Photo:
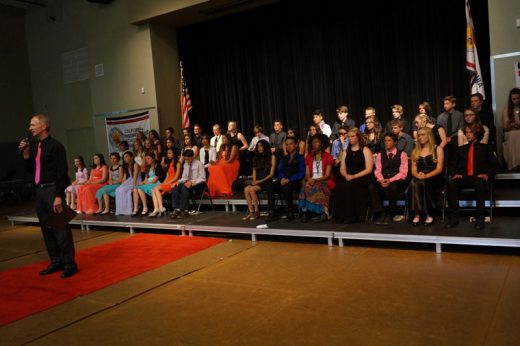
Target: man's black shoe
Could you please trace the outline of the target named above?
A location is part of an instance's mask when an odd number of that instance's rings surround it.
[[[39,272],[39,275],[43,275],[42,276],[51,274],[58,271],[63,270],[63,266],[59,264],[51,264],[45,269]]]
[[[266,222],[271,222],[277,219],[276,214],[274,212],[270,212],[268,215],[267,219],[266,217]]]
[[[64,270],[60,277],[63,279],[67,278],[76,274],[78,271],[77,267],[72,267],[74,268],[69,268]]]
[[[285,222],[292,222],[295,218],[293,213],[291,212],[290,212],[286,214],[286,217]]]
[[[190,216],[188,212],[186,210],[182,210],[178,216],[177,218],[179,219],[186,218]]]
[[[388,221],[386,216],[385,213],[381,213],[376,219],[375,222],[376,225],[388,225]]]
[[[174,211],[171,216],[171,219],[175,219],[180,215],[181,211],[178,209],[174,210]]]
[[[317,223],[322,222],[324,222],[328,220],[327,215],[324,213],[323,213],[317,218],[312,220]]]
[[[478,219],[475,221],[474,228],[476,230],[481,230],[485,228],[485,223],[483,219]]]
[[[449,229],[453,228],[459,224],[459,222],[458,218],[450,218],[448,222],[448,223],[445,224],[445,228]]]

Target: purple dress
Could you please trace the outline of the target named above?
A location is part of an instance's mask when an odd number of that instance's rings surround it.
[[[128,177],[115,191],[115,198],[116,210],[115,215],[131,215],[133,210],[133,202],[132,191],[134,187],[133,180],[133,167],[128,169],[127,176]],[[137,179],[138,184],[141,180],[141,174],[138,174]]]
[[[82,183],[84,183],[87,179],[88,172],[86,167],[81,170],[77,170],[75,174],[76,178],[75,182]],[[80,185],[69,185],[65,190],[65,192],[69,192],[74,195],[77,196],[78,192],[78,189]]]

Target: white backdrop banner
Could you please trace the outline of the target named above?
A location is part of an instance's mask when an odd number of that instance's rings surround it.
[[[122,141],[127,141],[131,147],[132,144],[135,140],[136,135],[138,131],[142,131],[147,137],[150,130],[150,116],[148,111],[121,117],[106,117],[106,125],[108,140],[108,146],[109,152],[119,152],[118,144]]]

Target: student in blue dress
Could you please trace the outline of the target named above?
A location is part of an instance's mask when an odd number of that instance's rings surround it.
[[[152,196],[152,192],[154,188],[158,185],[162,175],[161,165],[157,162],[155,158],[154,153],[149,152],[145,154],[144,163],[145,167],[144,168],[146,173],[145,178],[142,182],[135,186],[133,193],[134,203],[134,209],[132,213],[133,216],[137,215],[137,207],[140,199],[142,205],[142,210],[141,214],[144,215],[148,214],[148,210],[147,201],[146,195]]]
[[[96,197],[98,201],[98,205],[99,207],[95,214],[100,214],[105,215],[110,213],[109,197],[115,198],[115,193],[116,189],[120,186],[123,180],[124,176],[123,172],[123,168],[120,164],[120,160],[121,158],[119,153],[113,151],[110,155],[111,166],[109,170],[109,177],[108,184],[99,189],[96,193]]]

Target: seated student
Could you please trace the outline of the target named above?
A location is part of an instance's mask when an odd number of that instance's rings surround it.
[[[238,149],[236,142],[232,142],[231,136],[228,134],[222,135],[222,143],[219,151],[217,154],[217,161],[209,166],[208,171],[209,172],[208,187],[209,194],[213,197],[226,195],[228,196],[232,195],[232,184],[237,179],[240,165],[239,160]]]
[[[439,125],[434,123],[432,118],[431,118],[425,113],[420,113],[416,115],[414,122],[415,128],[413,133],[413,137],[416,141],[417,135],[418,130],[424,127],[427,127],[431,129],[435,142],[435,144],[443,148],[446,146],[447,142],[446,132],[444,128]],[[425,108],[421,108],[421,103],[420,110]]]
[[[76,209],[76,202],[78,190],[79,186],[83,185],[88,179],[88,171],[85,165],[84,160],[82,156],[77,156],[74,160],[74,164],[76,168],[75,181],[65,189],[66,197],[66,204],[73,209]]]
[[[335,186],[334,178],[332,172],[332,166],[334,162],[333,157],[325,150],[330,144],[329,136],[322,134],[317,134],[311,139],[312,147],[312,152],[307,155],[305,159],[306,167],[305,182],[301,189],[299,197],[299,207],[301,214],[301,222],[308,222],[308,217],[307,212],[312,212],[320,216],[314,220],[318,222],[326,221],[329,217],[329,201],[331,192]]]
[[[181,146],[179,141],[178,139],[174,137],[174,129],[171,127],[169,127],[165,129],[165,148],[169,148],[170,147],[174,149],[176,155],[180,155]],[[168,147],[167,143],[167,140],[171,140],[172,143]]]
[[[470,104],[471,108],[475,113],[478,118],[479,118],[483,125],[487,126],[489,130],[489,144],[496,146],[496,129],[494,117],[493,112],[487,108],[483,107],[484,98],[481,93],[475,93],[470,96]]]
[[[504,108],[502,116],[504,136],[503,149],[503,154],[508,170],[516,170],[520,169],[520,88],[514,88],[509,92],[508,105]]]
[[[152,193],[152,198],[154,210],[148,215],[152,217],[156,216],[159,217],[163,215],[166,211],[166,209],[163,205],[163,195],[166,193],[171,191],[172,187],[176,185],[177,182],[180,177],[181,168],[181,164],[178,157],[175,153],[173,149],[167,149],[166,153],[166,157],[163,161],[166,163],[167,171],[166,176],[163,182],[153,188]],[[161,164],[162,168],[164,166]]]
[[[194,144],[199,148],[201,147],[201,143],[202,137],[203,132],[204,132],[200,124],[195,124],[193,127],[193,136]],[[195,153],[195,158],[197,158],[197,156]]]
[[[339,139],[340,135],[339,136],[340,127],[343,127],[347,129],[347,130],[355,127],[355,121],[352,119],[348,118],[348,114],[349,110],[347,106],[345,105],[341,105],[343,106],[339,106],[336,110],[337,115],[337,119],[334,123],[332,129],[332,133],[329,140],[333,141],[337,139]]]
[[[362,123],[359,128],[360,133],[366,133],[366,120],[369,118],[373,118],[375,122],[380,133],[382,133],[383,129],[381,124],[376,114],[376,109],[373,107],[367,107],[365,110],[365,114],[364,116],[365,122]]]
[[[124,153],[125,152],[129,150],[129,145],[128,141],[124,140],[120,142],[119,141],[118,147],[121,158]]]
[[[405,152],[398,150],[396,146],[397,142],[397,136],[393,133],[384,135],[384,144],[385,148],[376,156],[375,169],[374,173],[376,181],[370,184],[369,189],[370,197],[376,224],[387,224],[387,216],[393,217],[393,221],[403,221],[404,215],[398,215],[395,209],[399,195],[405,190],[407,185],[408,165],[408,158]],[[383,207],[383,192],[388,191],[389,206],[387,215],[386,216]]]
[[[386,123],[385,128],[385,133],[389,133],[392,132],[392,127],[394,126],[394,122],[392,121],[399,120],[400,120],[403,128],[403,132],[410,135],[412,133],[411,130],[411,125],[409,121],[403,117],[403,106],[396,104],[391,107],[392,115],[392,120],[390,120]]]
[[[293,128],[288,128],[287,131],[287,137],[293,137],[296,141],[296,150],[300,155],[304,156],[305,154],[306,149],[306,145],[305,141],[301,139],[298,135],[298,132]],[[285,147],[285,141],[284,144],[284,155],[287,155],[287,151]]]
[[[316,134],[322,134],[321,130],[317,125],[311,124],[308,129],[307,136],[305,142],[305,150],[304,154],[305,156],[311,152],[312,152],[312,137],[313,139]]]
[[[144,167],[143,163],[144,159],[144,148],[142,142],[141,142],[136,139],[136,141],[132,144],[133,148],[133,153],[134,161],[139,167],[141,172],[143,171]]]
[[[155,160],[155,156],[153,152],[149,152],[145,154],[144,164],[146,175],[142,182],[135,186],[133,193],[134,209],[131,216],[136,216],[138,211],[139,198],[143,206],[142,210],[141,215],[145,215],[148,214],[148,208],[146,195],[152,196],[152,192],[155,187],[159,184],[159,180],[161,179],[162,171],[160,164]]]
[[[167,155],[167,151],[168,149],[172,149],[178,158],[179,154],[179,151],[175,149],[173,140],[171,138],[167,138],[165,141],[165,145],[162,158],[161,159],[161,168],[162,166],[163,170],[167,170],[168,168],[168,166],[166,162],[165,162]]]
[[[427,127],[422,127],[417,132],[417,141],[411,156],[411,173],[413,178],[410,182],[408,190],[410,210],[415,214],[412,223],[416,225],[424,218],[425,225],[430,225],[434,222],[433,214],[436,204],[436,191],[442,188],[443,179],[441,174],[444,166],[444,152],[443,148],[435,143],[433,132],[431,128]]]
[[[151,142],[152,143],[152,147],[156,150],[157,154],[157,160],[159,160],[159,158],[163,156],[163,151],[164,149],[161,143],[160,135],[159,134],[156,130],[153,129],[149,131],[148,138]]]
[[[334,194],[334,205],[333,222],[338,223],[352,223],[364,221],[366,217],[366,212],[368,204],[368,186],[372,181],[373,161],[373,155],[370,149],[365,145],[364,138],[357,128],[353,128],[348,131],[348,136],[349,144],[347,150],[340,155],[340,176],[336,181],[337,183]]]
[[[123,180],[123,167],[119,163],[121,158],[118,152],[112,152],[110,156],[111,165],[109,175],[108,184],[99,189],[96,193],[96,197],[98,201],[98,209],[95,214],[100,214],[104,215],[109,214],[110,210],[109,197],[115,198],[115,190],[119,187]],[[104,210],[103,207],[103,202],[104,204]]]
[[[218,152],[220,148],[222,135],[221,130],[221,128],[219,124],[214,124],[213,127],[212,126],[214,136],[210,138],[210,145]]]
[[[463,113],[455,109],[456,105],[456,98],[452,96],[446,96],[443,100],[443,104],[444,112],[440,114],[437,118],[437,123],[445,129],[447,138],[447,145],[453,149],[453,144],[450,144],[454,138],[456,144],[456,137],[459,129],[461,129],[463,125]]]
[[[260,216],[259,207],[259,202],[257,193],[262,190],[267,190],[268,186],[272,184],[272,179],[274,175],[276,166],[276,158],[275,154],[271,152],[269,143],[264,140],[259,140],[256,146],[252,162],[253,172],[253,179],[250,185],[248,185],[244,188],[244,192],[248,205],[248,212],[242,220],[255,220]]]
[[[141,182],[141,168],[134,160],[134,154],[130,151],[128,151],[123,154],[123,182],[115,191],[116,215],[131,215],[133,208],[133,199],[132,192],[135,186]]]
[[[432,120],[432,123],[435,123],[433,116],[433,113],[432,108],[429,102],[425,101],[422,101],[418,106],[418,114],[422,115]],[[434,136],[435,138],[435,133]]]
[[[184,135],[184,145],[182,151],[183,154],[184,152],[184,151],[189,149],[193,151],[194,153],[195,159],[197,159],[199,154],[199,149],[197,145],[195,144],[194,137],[190,134],[186,134],[188,135]],[[183,160],[183,158],[181,154],[181,163]]]
[[[341,126],[338,131],[338,139],[335,139],[332,144],[331,154],[335,161],[335,166],[339,165],[340,161],[339,159],[340,153],[346,150],[348,146],[349,142],[348,138],[347,133],[349,129],[345,126]]]
[[[108,177],[108,168],[105,162],[103,154],[95,154],[93,160],[93,167],[91,171],[90,178],[82,185],[78,188],[77,209],[77,213],[79,214],[83,213],[92,214],[98,210],[97,200],[95,195],[97,191],[107,183]]]
[[[184,152],[184,160],[182,174],[181,178],[178,180],[178,184],[172,188],[172,201],[173,213],[171,219],[184,218],[189,216],[188,209],[188,203],[191,190],[202,189],[206,180],[204,165],[199,160],[195,160],[193,151],[189,149]]]
[[[480,142],[483,144],[489,144],[490,131],[488,127],[482,123],[478,116],[474,110],[469,108],[464,111],[464,123],[463,128],[474,123],[481,123],[484,130],[484,134]],[[468,141],[462,129],[459,128],[457,138],[458,136],[458,146],[466,145]]]
[[[236,121],[229,121],[227,134],[231,135],[231,140],[232,144],[238,148],[238,159],[239,175],[244,176],[250,176],[252,171],[251,164],[248,157],[248,149],[249,145],[244,135],[238,130],[238,126]],[[217,150],[217,154],[218,152],[221,150]]]
[[[402,120],[395,119],[391,121],[391,132],[397,136],[397,141],[396,146],[399,151],[405,152],[408,157],[409,157],[413,149],[414,145],[414,140],[409,134],[404,132],[403,128],[403,124]]]
[[[217,153],[216,149],[210,145],[210,139],[208,135],[206,134],[202,134],[201,139],[201,147],[199,151],[199,159],[203,164],[205,168],[206,172],[206,176],[208,179],[208,169],[210,165],[211,164],[216,162],[217,161],[216,157]]]
[[[285,141],[284,147],[287,153],[280,161],[278,166],[277,179],[273,184],[268,185],[268,191],[269,215],[267,221],[272,221],[276,218],[275,201],[275,192],[281,191],[285,205],[286,221],[290,221],[294,220],[293,207],[293,192],[299,192],[301,185],[301,181],[305,175],[305,160],[302,154],[297,149],[298,140],[294,137],[287,137]]]
[[[264,140],[269,142],[269,137],[266,136],[263,132],[263,127],[259,125],[255,125],[253,129],[254,136],[249,144],[248,151],[250,152],[254,152],[256,148],[256,144],[261,140]]]
[[[324,115],[322,111],[318,109],[314,111],[313,116],[313,121],[314,125],[318,127],[321,131],[321,133],[322,133],[328,137],[330,137],[332,133],[332,129],[331,128],[324,120]]]
[[[365,121],[364,128],[363,132],[360,128],[360,133],[364,134],[365,140],[365,144],[371,151],[374,156],[380,152],[381,146],[381,127],[379,122],[376,118],[372,116],[368,116]]]
[[[154,145],[152,140],[148,138],[146,138],[143,142],[144,154],[149,153],[151,153],[158,162],[160,158],[160,155],[155,145]]]
[[[488,145],[480,143],[482,137],[484,132],[482,125],[478,123],[474,123],[465,127],[465,133],[469,143],[458,148],[453,160],[450,163],[449,171],[450,179],[448,183],[448,203],[449,219],[445,226],[447,228],[452,228],[459,224],[459,193],[460,189],[470,187],[476,189],[476,202],[477,208],[474,228],[478,230],[485,228],[484,220],[485,216],[485,201],[490,182],[499,169],[499,165],[497,157],[492,147]]]
[[[274,132],[270,135],[269,139],[269,143],[271,147],[271,152],[276,155],[277,159],[281,158],[284,154],[283,147],[284,142],[287,135],[283,130],[283,122],[277,118],[273,123]]]

